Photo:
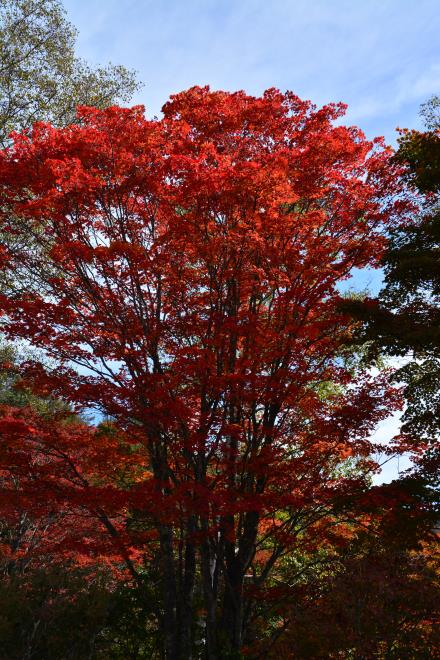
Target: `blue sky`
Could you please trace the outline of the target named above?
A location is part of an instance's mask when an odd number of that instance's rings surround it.
[[[146,104],[148,114],[157,114],[170,94],[197,84],[210,84],[212,88],[231,90],[243,89],[253,95],[271,86],[290,90],[319,104],[341,100],[349,104],[347,120],[361,126],[368,136],[385,135],[388,141],[395,142],[395,126],[417,126],[419,104],[440,90],[440,4],[437,0],[269,0],[71,0],[65,0],[68,17],[79,29],[78,53],[93,63],[115,62],[136,69],[145,86],[134,102]]]
[[[79,31],[78,54],[92,63],[103,64],[109,61],[135,69],[145,86],[132,102],[146,105],[148,115],[158,115],[169,95],[197,84],[232,91],[243,89],[251,94],[259,94],[269,86],[291,91],[318,104],[342,100],[349,105],[346,122],[359,125],[369,138],[383,134],[388,142],[395,144],[396,127],[420,127],[419,105],[432,95],[440,92],[440,0],[106,0],[63,0],[69,18]],[[352,281],[357,288],[369,287],[372,292],[377,291],[381,280],[380,272],[356,273]],[[376,437],[391,437],[398,429],[398,418],[394,416],[381,425]],[[397,461],[390,461],[380,479],[389,480],[397,475]],[[403,458],[400,467],[406,467],[409,463]]]

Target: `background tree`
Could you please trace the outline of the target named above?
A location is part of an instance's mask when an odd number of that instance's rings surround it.
[[[382,351],[391,356],[406,356],[411,360],[395,374],[395,379],[406,383],[405,393],[407,408],[403,417],[403,433],[428,441],[437,446],[440,428],[440,201],[440,101],[435,96],[421,108],[428,130],[424,132],[409,130],[402,131],[395,160],[406,167],[405,177],[413,194],[423,201],[421,208],[410,225],[403,223],[391,233],[390,245],[383,259],[385,274],[385,285],[375,300],[344,302],[344,308],[353,311],[356,316],[364,321],[361,340],[373,340],[370,349]]]
[[[57,126],[75,122],[77,106],[83,104],[99,107],[103,107],[119,102],[128,102],[139,86],[133,72],[120,65],[110,65],[103,67],[92,67],[75,55],[76,30],[66,19],[64,10],[59,0],[1,0],[0,5],[0,144],[6,145],[10,131],[31,127],[34,121],[48,120]]]

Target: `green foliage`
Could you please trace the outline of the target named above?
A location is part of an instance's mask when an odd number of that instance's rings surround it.
[[[0,598],[2,605],[0,617],[0,660],[12,660],[24,658],[39,658],[47,660],[90,658],[94,650],[96,637],[103,631],[111,602],[111,594],[102,575],[92,577],[85,571],[63,567],[55,567],[48,570],[38,570],[25,576],[15,574],[0,583]]]
[[[112,595],[106,625],[97,641],[96,648],[96,657],[105,660],[126,660],[127,658],[139,660],[144,659],[160,658],[161,639],[160,628],[157,616],[157,605],[159,594],[147,584],[140,590],[129,586],[120,586]]]
[[[18,660],[24,658],[32,658],[44,660],[76,660],[85,658],[107,660],[159,658],[160,633],[157,618],[158,594],[148,580],[140,588],[115,581],[109,572],[95,567],[83,568],[66,564],[59,564],[49,568],[39,568],[4,576],[0,584],[0,660]]]
[[[103,107],[119,102],[127,102],[139,87],[133,72],[120,65],[93,68],[75,55],[76,30],[66,19],[64,10],[59,0],[2,0],[0,10],[0,144],[6,144],[9,132],[28,127],[36,120],[50,121],[56,125],[65,125],[75,120],[77,104]]]

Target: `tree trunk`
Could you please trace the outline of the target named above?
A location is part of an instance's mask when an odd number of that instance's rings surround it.
[[[194,516],[191,516],[188,522],[183,572],[180,578],[180,588],[177,619],[178,651],[178,658],[182,660],[192,660],[194,615],[193,610],[193,599],[196,571],[196,550],[192,538],[191,538],[196,528],[196,522]]]
[[[225,586],[221,626],[221,636],[224,646],[224,657],[232,658],[237,657],[241,648],[242,642],[243,610],[243,574],[236,561],[233,565],[228,567],[225,577]]]
[[[173,549],[173,538],[171,526],[159,526],[160,542],[161,560],[163,580],[162,585],[164,612],[162,620],[162,627],[164,638],[164,648],[166,660],[177,660],[178,656],[177,629],[177,596]]]
[[[220,657],[218,653],[216,605],[216,596],[212,571],[211,554],[209,541],[206,537],[201,546],[201,568],[203,592],[206,615],[205,641],[206,645],[206,660],[216,660]],[[207,535],[207,526],[202,519],[202,529]]]

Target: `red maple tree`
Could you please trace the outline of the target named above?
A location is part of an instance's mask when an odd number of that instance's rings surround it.
[[[142,556],[159,561],[162,591],[161,626],[166,658],[191,658],[198,620],[207,659],[238,652],[247,638],[256,596],[281,557],[302,547],[309,548],[344,516],[348,504],[365,486],[360,465],[368,465],[373,427],[400,404],[398,393],[388,386],[385,374],[375,378],[345,363],[342,350],[351,336],[350,320],[338,310],[338,285],[355,268],[377,265],[385,243],[384,230],[406,211],[399,197],[397,170],[380,139],[370,143],[359,129],[335,124],[344,112],[344,105],[329,105],[319,109],[289,93],[269,89],[261,98],[195,88],[170,98],[160,120],[146,120],[142,108],[79,109],[80,123],[60,130],[41,122],[28,134],[15,135],[14,146],[0,154],[2,258],[5,275],[2,330],[11,338],[24,338],[56,360],[56,369],[30,362],[22,366],[22,382],[38,394],[67,400],[76,412],[95,407],[112,420],[107,433],[80,423],[71,426],[44,420],[17,436],[17,425],[30,424],[32,413],[8,409],[3,420],[3,442],[17,459],[13,464],[21,473],[19,492],[25,497],[42,487],[41,507],[71,510],[72,538],[64,543],[79,553],[120,554],[134,580],[142,573]],[[85,510],[96,524],[82,536],[78,519]],[[359,464],[356,475],[340,469],[348,457]],[[63,538],[68,538],[69,516],[65,516]]]

